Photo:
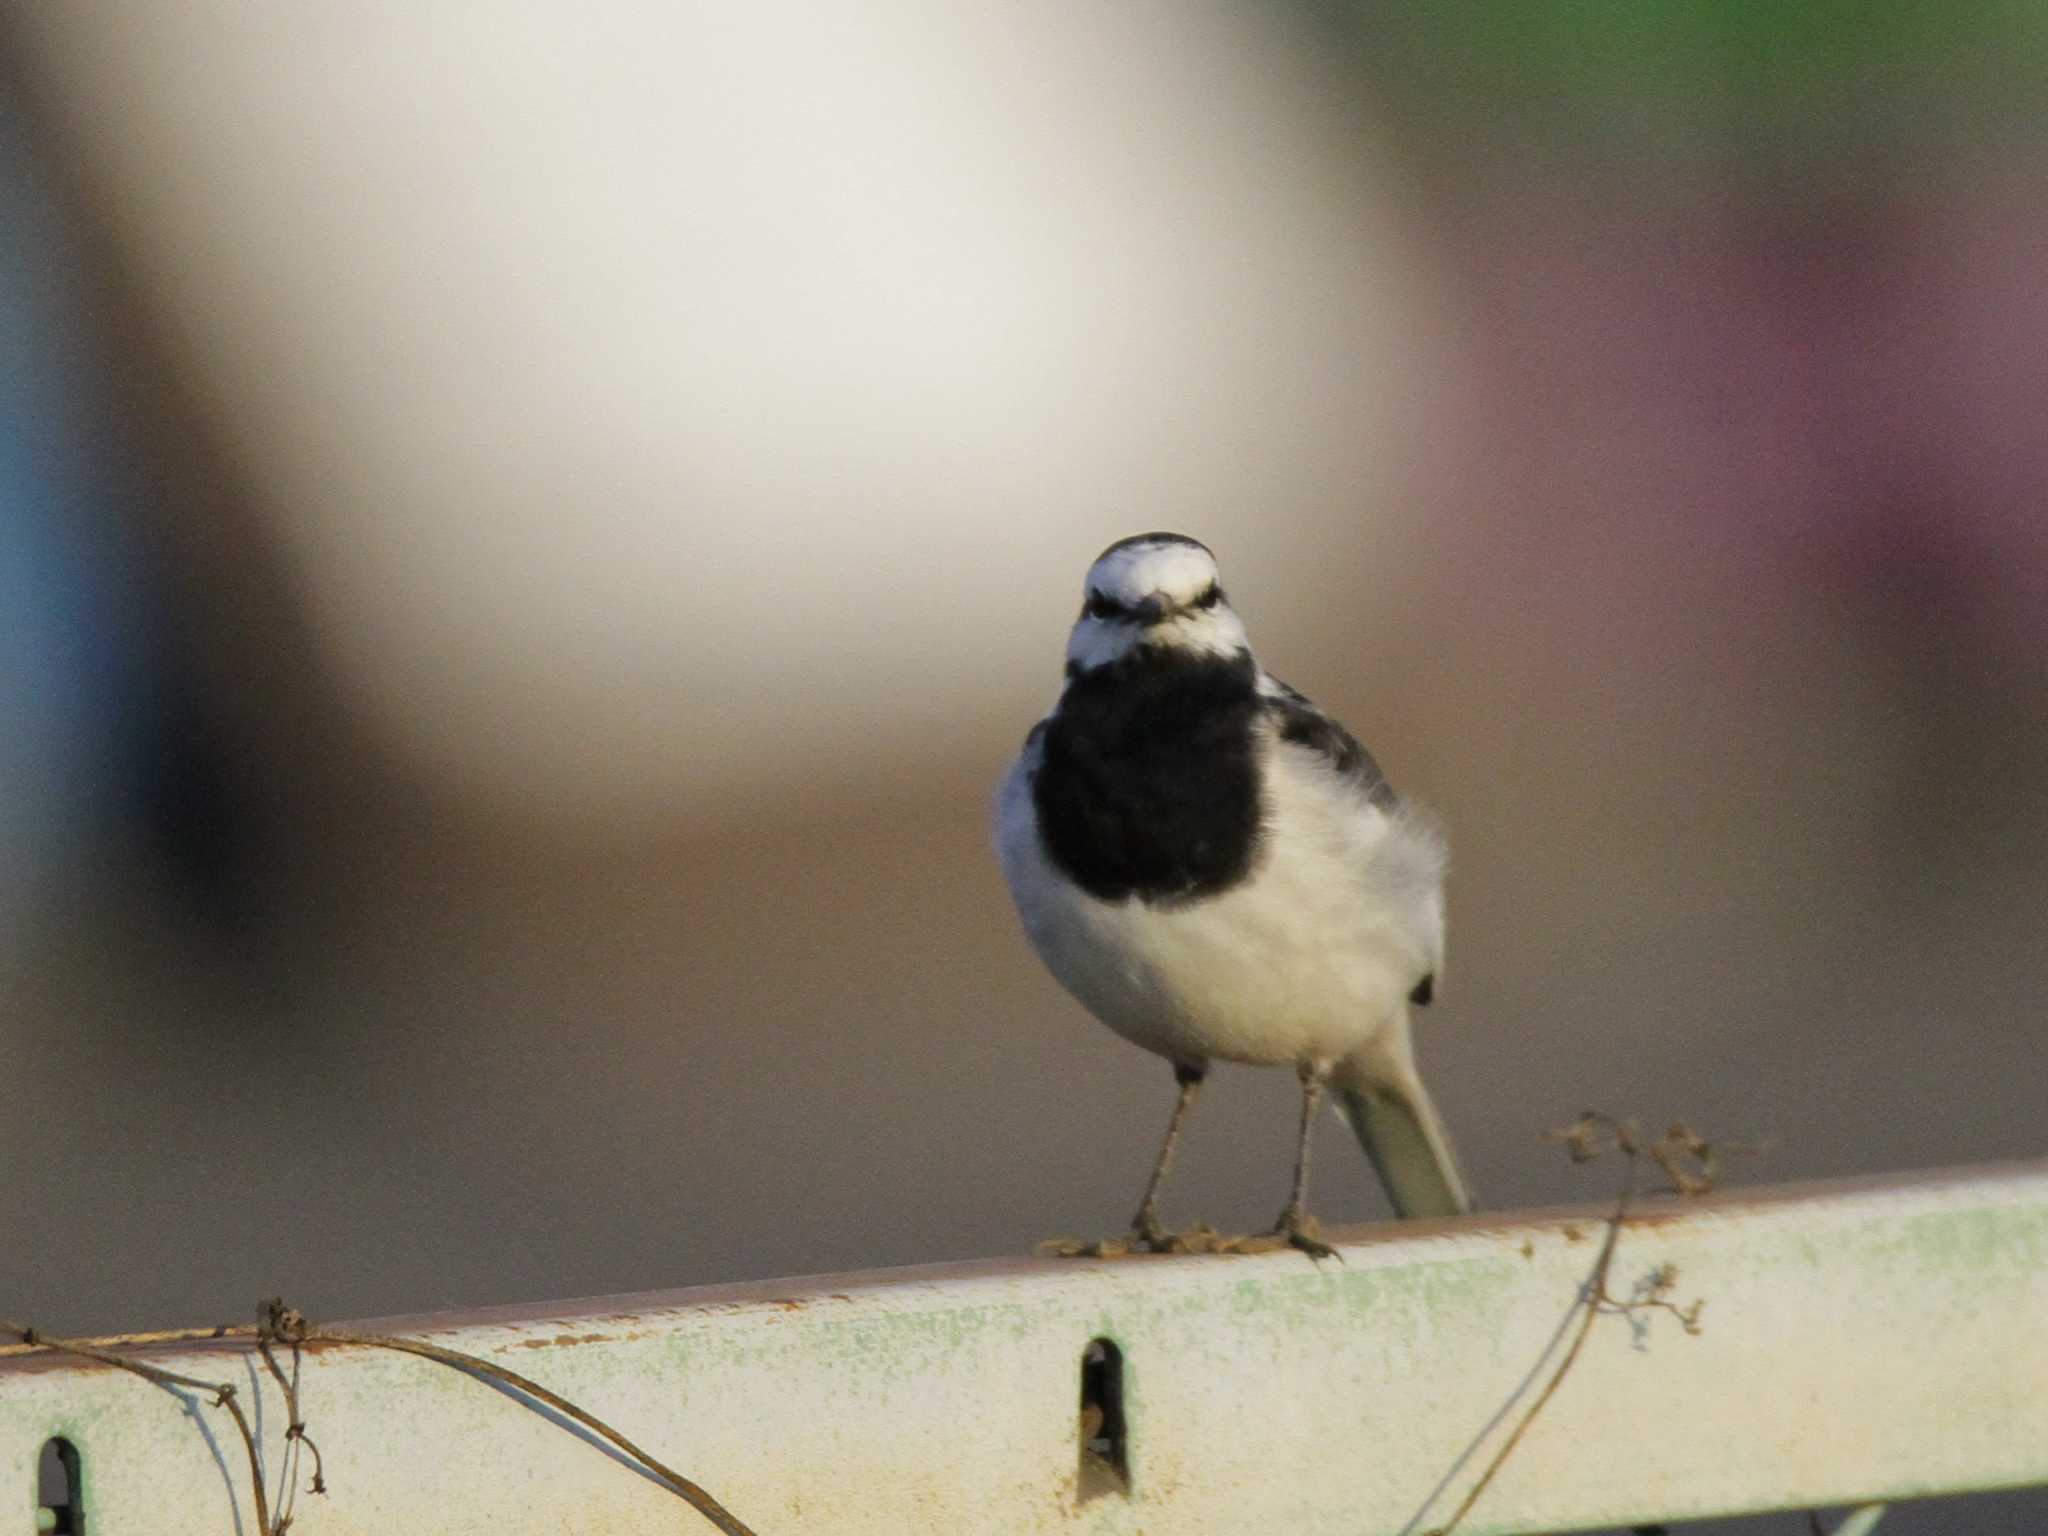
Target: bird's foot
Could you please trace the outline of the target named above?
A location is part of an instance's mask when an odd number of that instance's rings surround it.
[[[1301,1207],[1291,1203],[1280,1215],[1270,1235],[1316,1260],[1335,1257],[1341,1259],[1336,1249],[1321,1240],[1319,1223]]]
[[[1321,1240],[1319,1224],[1308,1213],[1291,1209],[1283,1212],[1273,1229],[1245,1236],[1226,1235],[1203,1222],[1178,1231],[1138,1226],[1125,1236],[1088,1240],[1065,1237],[1050,1239],[1039,1244],[1036,1251],[1042,1257],[1116,1259],[1142,1255],[1259,1254],[1290,1246],[1317,1260],[1341,1256],[1336,1249]]]

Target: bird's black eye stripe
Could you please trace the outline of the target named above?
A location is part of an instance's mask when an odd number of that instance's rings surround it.
[[[1084,604],[1081,617],[1116,622],[1130,620],[1136,613],[1132,607],[1109,595],[1091,590]],[[1225,599],[1219,584],[1212,581],[1201,593],[1184,607],[1189,609],[1210,610]]]

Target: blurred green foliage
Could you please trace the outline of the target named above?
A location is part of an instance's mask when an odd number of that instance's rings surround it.
[[[1918,3],[1852,4],[1845,0],[1543,0],[1431,3],[1427,0],[1354,0],[1315,6],[1325,24],[1345,30],[1393,127],[1426,136],[1415,149],[1435,153],[1505,148],[1744,161],[1784,171],[1850,168],[1868,154],[1887,161],[2032,134],[2048,114],[2048,6],[2017,0],[1922,0]]]

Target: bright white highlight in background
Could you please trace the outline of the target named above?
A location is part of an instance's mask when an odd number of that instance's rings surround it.
[[[1362,524],[1397,514],[1398,422],[1413,417],[1411,337],[1427,326],[1351,100],[1271,17],[1220,8],[936,5],[685,7],[612,0],[592,7],[49,8],[45,53],[92,111],[95,161],[227,442],[274,517],[331,663],[369,722],[415,766],[522,813],[610,816],[658,802],[699,815],[783,795],[830,750],[842,775],[887,774],[920,742],[988,754],[1023,728],[1054,682],[1061,636],[1086,560],[1115,535],[1182,526],[1216,543],[1229,577],[1325,564]]]

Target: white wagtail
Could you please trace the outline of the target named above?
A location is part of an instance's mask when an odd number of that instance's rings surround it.
[[[1183,1127],[1211,1060],[1296,1067],[1303,1092],[1292,1194],[1273,1232],[1316,1257],[1330,1254],[1305,1206],[1313,1121],[1330,1088],[1402,1216],[1456,1214],[1472,1207],[1447,1134],[1416,1070],[1410,1008],[1430,1003],[1442,959],[1444,846],[1438,832],[1397,796],[1370,755],[1342,726],[1257,663],[1207,547],[1178,533],[1147,533],[1112,544],[1088,570],[1083,609],[1068,638],[1065,685],[1052,713],[1032,729],[999,794],[998,843],[1002,868],[1029,939],[1059,982],[1109,1029],[1172,1062],[1180,1093],[1132,1228],[1138,1242],[1157,1251],[1172,1246],[1155,1206]]]

